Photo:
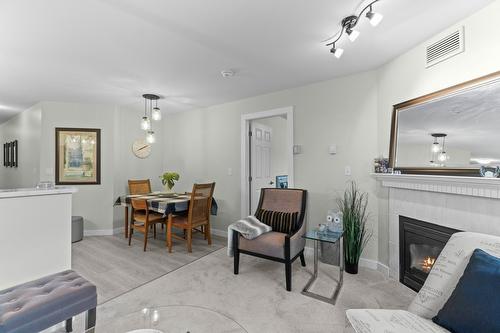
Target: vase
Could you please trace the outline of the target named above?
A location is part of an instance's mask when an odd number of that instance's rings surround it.
[[[167,193],[174,193],[173,188],[174,187],[170,188],[169,187],[167,183],[165,186],[164,184],[164,192]]]
[[[358,274],[358,263],[353,263],[345,262],[345,271],[350,274]]]

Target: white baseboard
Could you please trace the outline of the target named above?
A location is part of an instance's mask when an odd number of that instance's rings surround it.
[[[109,229],[100,229],[84,230],[84,236],[109,236],[122,233],[123,232],[123,228],[121,227],[117,227],[119,228]]]

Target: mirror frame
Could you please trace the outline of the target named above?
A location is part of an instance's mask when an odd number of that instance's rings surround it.
[[[420,174],[435,175],[480,177],[479,168],[457,168],[435,167],[395,167],[398,130],[398,114],[409,107],[428,102],[435,99],[442,98],[448,95],[454,94],[462,90],[483,84],[500,78],[500,71],[498,71],[493,73],[474,79],[428,94],[397,104],[393,106],[392,117],[390,140],[389,163],[390,168],[399,171],[403,174]]]

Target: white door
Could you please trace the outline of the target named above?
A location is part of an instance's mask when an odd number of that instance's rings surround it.
[[[269,127],[258,123],[252,120],[251,127],[252,136],[251,139],[251,184],[251,214],[254,214],[258,204],[260,196],[261,188],[274,187],[274,181],[272,178],[271,170],[272,156],[271,148],[272,136],[272,129]]]

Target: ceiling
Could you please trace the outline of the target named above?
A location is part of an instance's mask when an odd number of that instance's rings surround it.
[[[140,97],[144,92],[160,94],[165,97],[160,104],[163,110],[178,111],[208,106],[333,78],[378,67],[417,44],[488,4],[493,0],[380,0],[375,9],[384,15],[384,21],[374,29],[364,19],[358,27],[362,33],[355,43],[345,46],[344,56],[339,60],[335,59],[321,41],[339,29],[338,22],[361,5],[360,0],[271,0],[267,1],[235,0],[43,0],[1,0],[0,8],[0,122],[41,100],[142,106]],[[219,72],[227,69],[235,70],[236,76],[227,80]]]
[[[412,107],[400,111],[398,117],[398,144],[427,145],[430,153],[430,147],[433,141],[432,133],[447,133],[446,146],[450,148],[459,149],[470,153],[472,158],[488,161],[494,161],[497,165],[500,160],[500,132],[498,128],[500,121],[500,78],[487,84],[471,88],[459,93]]]

